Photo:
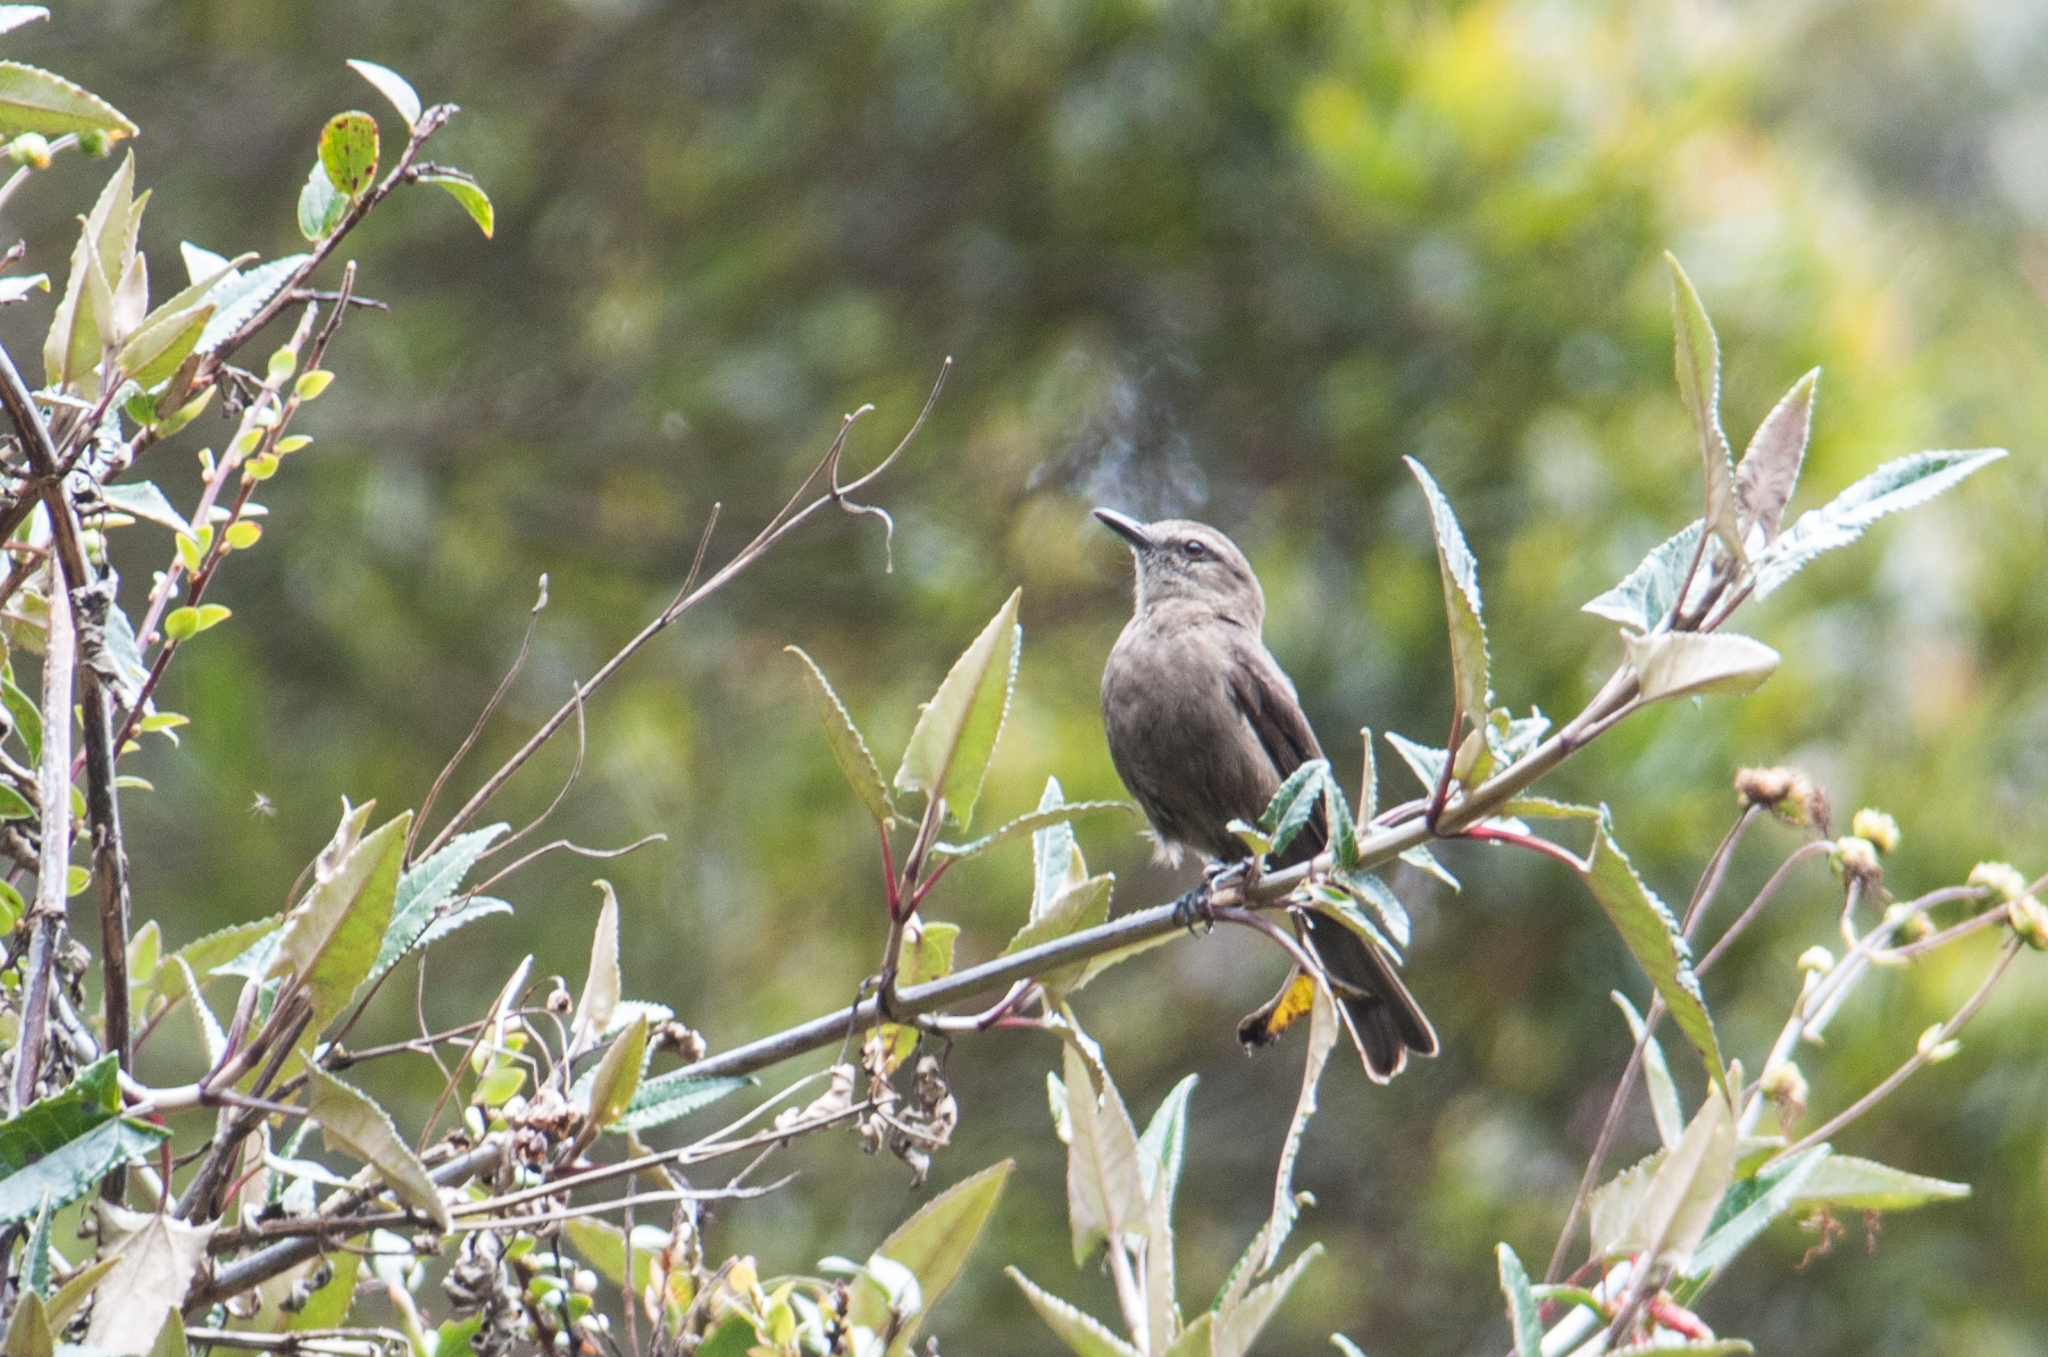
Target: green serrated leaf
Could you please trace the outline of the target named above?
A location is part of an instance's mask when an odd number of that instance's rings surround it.
[[[1006,1159],[950,1187],[922,1207],[885,1239],[874,1253],[908,1269],[916,1278],[924,1304],[890,1343],[889,1353],[901,1354],[909,1351],[920,1323],[957,1277],[1000,1198],[1015,1161]],[[852,1325],[880,1331],[889,1323],[887,1297],[864,1275],[854,1283],[847,1316]]]
[[[1445,751],[1426,746],[1389,730],[1382,736],[1396,751],[1426,791],[1433,791],[1441,777],[1447,755]]]
[[[1376,933],[1384,934],[1380,945],[1393,944],[1389,949],[1397,953],[1411,944],[1411,919],[1405,907],[1389,885],[1374,873],[1360,871],[1335,871],[1331,879],[1354,899],[1372,911],[1377,923]],[[1339,917],[1343,918],[1343,910],[1333,910]]]
[[[1972,1190],[1969,1185],[1909,1173],[1877,1162],[1849,1156],[1831,1155],[1814,1169],[1797,1194],[1800,1202],[1830,1205],[1847,1210],[1894,1211],[1968,1197]]]
[[[1047,1325],[1079,1357],[1141,1357],[1136,1349],[1118,1337],[1105,1326],[1070,1303],[1037,1287],[1017,1268],[1012,1266],[1005,1269]]]
[[[203,354],[212,352],[259,312],[306,262],[308,256],[302,254],[283,257],[243,272],[233,270],[205,294],[205,299],[215,305],[215,314],[202,334],[195,351]],[[328,197],[338,197],[326,181],[324,169],[316,164],[311,173],[312,179],[324,185]]]
[[[308,1116],[321,1128],[324,1141],[331,1150],[343,1150],[373,1167],[405,1203],[424,1212],[445,1232],[451,1224],[447,1208],[422,1164],[399,1136],[386,1112],[364,1093],[314,1066],[306,1070],[311,1094]]]
[[[403,871],[395,891],[390,920],[365,983],[374,983],[421,943],[430,928],[441,920],[441,908],[454,896],[467,873],[484,851],[510,828],[500,823],[457,836],[435,853]]]
[[[1817,556],[1857,540],[1868,527],[1884,517],[1928,502],[1984,467],[2008,455],[2004,448],[1922,452],[1887,463],[1848,488],[1822,509],[1805,512],[1756,565],[1756,598],[1768,596]]]
[[[865,741],[828,679],[813,659],[798,646],[784,647],[804,663],[806,684],[835,761],[872,818],[885,827],[898,818],[878,768]]]
[[[1651,551],[1620,583],[1582,606],[1581,611],[1612,620],[1646,633],[1671,613],[1699,548],[1700,539],[1705,529],[1704,520],[1697,520]]]
[[[1410,456],[1403,460],[1420,484],[1429,506],[1448,618],[1454,692],[1459,712],[1476,721],[1493,706],[1487,644],[1476,564],[1450,504],[1422,464]]]
[[[1503,1241],[1496,1249],[1500,1286],[1507,1303],[1507,1311],[1515,1344],[1515,1357],[1540,1357],[1543,1333],[1537,1301],[1533,1294],[1526,1270],[1513,1249]]]
[[[1692,418],[1705,471],[1705,523],[1738,562],[1747,559],[1738,519],[1732,454],[1719,417],[1720,367],[1717,336],[1696,291],[1673,254],[1664,255],[1673,275],[1673,314],[1676,337],[1676,374],[1682,400]]]
[[[1605,815],[1596,824],[1593,844],[1584,873],[1588,885],[1672,1012],[1675,1023],[1703,1056],[1709,1079],[1718,1084],[1724,1079],[1724,1067],[1712,1021],[1693,971],[1690,949],[1670,911],[1642,881],[1612,837],[1611,819]]]
[[[390,920],[411,812],[402,812],[368,835],[362,834],[374,802],[347,809],[334,837],[313,863],[313,885],[287,915],[269,975],[293,977],[306,986],[314,1005],[309,1032],[318,1033],[346,1006],[375,961]]]
[[[1321,798],[1323,784],[1330,774],[1327,760],[1318,758],[1305,761],[1279,787],[1260,816],[1259,826],[1269,836],[1271,853],[1278,854],[1284,851],[1310,820]]]
[[[1732,1183],[1711,1222],[1707,1233],[1685,1269],[1691,1278],[1702,1280],[1734,1259],[1754,1239],[1787,1210],[1800,1201],[1803,1189],[1831,1152],[1824,1143],[1774,1163],[1753,1177]]]
[[[118,1118],[107,1120],[0,1179],[0,1224],[26,1220],[37,1214],[46,1198],[60,1208],[91,1192],[110,1171],[143,1157],[170,1136],[169,1129]]]
[[[1022,591],[1017,589],[954,665],[918,719],[893,784],[897,789],[945,799],[947,815],[955,824],[967,825],[1006,715],[1021,652],[1022,628],[1015,622]]]
[[[752,1084],[753,1080],[743,1077],[699,1078],[687,1077],[679,1071],[642,1079],[624,1113],[608,1128],[616,1133],[639,1132],[656,1128],[677,1120]]]
[[[154,387],[169,378],[195,347],[213,313],[212,304],[202,303],[171,314],[148,320],[130,336],[120,353],[118,363],[122,372],[145,388]]]
[[[1013,937],[1005,949],[1005,955],[1060,938],[1082,929],[1096,926],[1106,921],[1114,884],[1114,875],[1104,874],[1062,887],[1042,912],[1027,922]],[[1077,983],[1086,972],[1088,963],[1084,961],[1040,975],[1038,980],[1052,1003],[1057,1004]]]
[[[139,128],[110,104],[85,89],[46,70],[14,61],[0,61],[0,136],[10,138],[28,131],[51,137],[72,133],[99,133],[110,139],[133,137]]]
[[[1062,825],[1082,816],[1113,811],[1129,813],[1137,809],[1129,803],[1118,801],[1090,801],[1064,804],[1032,811],[1008,822],[989,834],[962,845],[935,843],[930,851],[936,856],[964,858],[974,856],[990,848],[1027,834],[1035,834],[1051,826]]]
[[[334,116],[324,127],[318,143],[319,160],[334,188],[350,200],[359,198],[374,184],[379,158],[379,132],[374,118],[359,111],[349,111]]]
[[[1323,1246],[1318,1242],[1310,1245],[1284,1270],[1246,1295],[1241,1303],[1217,1314],[1212,1327],[1212,1352],[1215,1357],[1243,1357],[1304,1270],[1322,1254]]]

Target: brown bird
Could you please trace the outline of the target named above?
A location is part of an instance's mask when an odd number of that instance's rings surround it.
[[[1102,702],[1109,749],[1120,776],[1151,822],[1164,856],[1176,862],[1185,848],[1218,865],[1249,858],[1249,850],[1227,827],[1234,818],[1255,823],[1287,776],[1322,753],[1291,682],[1261,641],[1265,602],[1256,576],[1236,545],[1215,529],[1183,519],[1144,524],[1109,509],[1097,509],[1094,516],[1129,542],[1136,556],[1136,607],[1111,652],[1103,675]],[[1384,1083],[1403,1070],[1409,1052],[1434,1057],[1438,1037],[1385,954],[1335,919],[1311,910],[1303,914],[1304,936],[1333,983],[1357,1034],[1369,1077]],[[1325,847],[1327,830],[1320,807],[1311,822],[1269,865],[1278,868],[1305,861]],[[1271,1005],[1241,1023],[1238,1035],[1250,1046],[1268,1042]]]

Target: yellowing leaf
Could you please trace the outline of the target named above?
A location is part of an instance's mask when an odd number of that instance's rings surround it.
[[[362,833],[374,802],[348,809],[334,836],[315,861],[313,884],[286,919],[270,975],[295,977],[308,987],[314,1003],[310,1032],[318,1033],[338,1014],[374,961],[390,918],[411,811],[403,812],[366,836]]]
[[[646,1016],[636,1019],[611,1045],[595,1070],[590,1093],[589,1115],[592,1125],[599,1129],[610,1126],[627,1110],[638,1088],[646,1046],[648,1024]]]
[[[359,198],[374,182],[379,160],[379,134],[375,119],[357,110],[335,115],[324,127],[319,142],[319,160],[335,189],[351,199]]]

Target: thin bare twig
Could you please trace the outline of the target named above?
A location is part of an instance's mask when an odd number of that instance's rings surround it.
[[[815,513],[828,505],[848,506],[848,496],[861,490],[895,463],[922,427],[943,386],[951,362],[948,358],[922,412],[893,451],[872,469],[843,486],[836,477],[854,416],[848,416],[829,450],[784,506],[755,537],[707,580],[679,592],[673,601],[580,686],[578,696],[558,709],[440,829],[423,853],[428,856],[464,827],[521,767],[571,718],[577,704],[599,687],[635,653],[687,611],[723,588]],[[823,475],[827,491],[804,505],[803,498]]]
[[[1780,888],[1796,866],[1811,857],[1829,852],[1832,844],[1824,840],[1816,840],[1798,848],[1780,865],[1751,902],[1731,924],[1695,968],[1695,975],[1704,974],[1755,919]]]
[[[1935,1032],[1923,1038],[1913,1055],[1881,1083],[1821,1126],[1774,1156],[1772,1162],[1780,1161],[1828,1138],[1873,1108],[1923,1065],[1930,1063],[1933,1051],[1942,1043],[1954,1038],[1969,1022],[2007,970],[2024,944],[2015,936],[2005,943],[1998,960],[1963,1006]]]
[[[549,576],[544,573],[540,576],[536,601],[531,609],[520,647],[498,687],[479,713],[468,734],[437,776],[413,819],[406,848],[406,860],[411,861],[412,846],[446,783],[474,746],[525,665],[540,616],[549,602]]]
[[[56,951],[65,921],[70,859],[70,754],[75,646],[69,592],[58,584],[49,591],[43,694],[43,734],[39,786],[42,809],[37,893],[30,915],[31,937],[23,987],[20,1038],[17,1045],[12,1104],[17,1111],[34,1100],[46,1039]]]

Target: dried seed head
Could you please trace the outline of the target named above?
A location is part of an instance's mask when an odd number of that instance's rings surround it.
[[[1882,875],[1878,862],[1878,850],[1870,840],[1852,835],[1835,840],[1831,857],[1833,865],[1846,878],[1857,878],[1874,882]]]

